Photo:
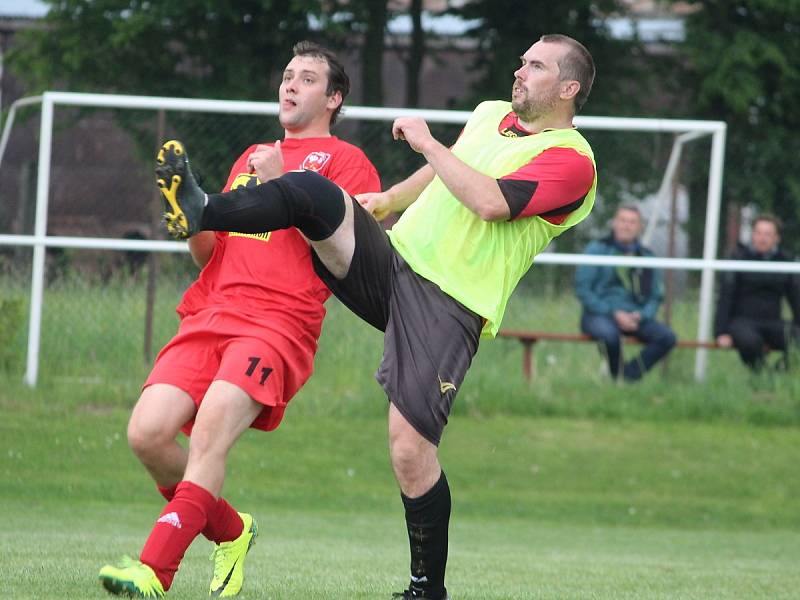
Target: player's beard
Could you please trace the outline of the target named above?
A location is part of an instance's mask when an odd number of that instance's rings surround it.
[[[513,99],[513,86],[512,89],[512,109],[520,119],[525,122],[532,122],[550,113],[556,107],[559,97],[559,87],[556,86],[549,90],[544,90],[534,95],[523,87],[518,88],[524,93],[522,99]]]

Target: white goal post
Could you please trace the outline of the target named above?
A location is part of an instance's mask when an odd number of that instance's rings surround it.
[[[47,226],[53,133],[53,113],[56,106],[128,109],[141,109],[249,115],[278,115],[278,103],[55,92],[46,92],[40,96],[19,100],[11,107],[0,141],[0,169],[17,108],[26,105],[41,104],[34,235],[0,235],[0,245],[33,247],[26,370],[24,380],[30,387],[36,384],[39,366],[39,349],[45,269],[45,252],[47,248],[69,248],[127,250],[154,252],[187,252],[186,245],[178,242],[101,238],[47,236]],[[726,126],[723,122],[711,121],[578,116],[575,120],[577,127],[588,129],[685,134],[678,141],[711,135],[711,145],[703,251],[702,259],[615,257],[604,257],[559,253],[545,253],[537,257],[536,262],[543,264],[579,265],[583,264],[644,266],[702,271],[699,306],[698,340],[710,339],[714,276],[718,270],[800,272],[800,264],[768,264],[716,260],[720,211]],[[471,113],[462,111],[364,107],[348,105],[342,115],[345,119],[354,119],[390,122],[399,116],[421,116],[431,123],[463,124]],[[706,365],[706,350],[697,351],[694,376],[699,380],[704,377]]]

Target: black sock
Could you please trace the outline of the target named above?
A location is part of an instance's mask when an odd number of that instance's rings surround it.
[[[443,471],[440,478],[428,492],[418,498],[411,499],[401,493],[401,497],[404,505],[411,553],[411,580],[409,589],[424,598],[439,600],[445,598],[446,590],[444,583],[448,549],[448,536],[451,501],[450,489]]]
[[[326,239],[336,230],[344,218],[345,206],[341,189],[325,177],[310,171],[288,172],[279,178],[254,187],[241,187],[223,194],[208,194],[208,202],[202,215],[201,230],[230,231],[244,233],[262,233],[295,226],[308,238],[316,241]]]

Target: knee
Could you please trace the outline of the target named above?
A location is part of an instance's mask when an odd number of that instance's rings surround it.
[[[751,338],[734,338],[734,347],[744,354],[751,356],[763,354],[764,347],[762,342],[760,340]]]
[[[338,187],[329,180],[318,173],[310,170],[302,169],[289,171],[283,174],[280,179],[287,182],[302,189],[309,190],[319,191],[320,187]]]
[[[659,339],[659,343],[663,347],[667,349],[672,349],[676,345],[677,341],[677,337],[675,333],[670,329],[665,327],[663,332]]]
[[[609,317],[584,313],[581,320],[581,328],[583,332],[595,339],[609,339],[613,341],[614,338],[619,339],[620,334],[619,329],[613,320]]]
[[[760,352],[763,346],[763,340],[755,328],[743,323],[735,323],[731,328],[731,335],[733,339],[734,346],[738,349],[748,352]]]
[[[390,456],[393,469],[399,480],[408,480],[414,478],[416,468],[420,463],[421,453],[418,447],[402,436],[393,436],[390,440]]]
[[[421,495],[435,483],[434,476],[438,476],[438,462],[435,446],[423,447],[413,439],[401,437],[395,437],[390,440],[390,454],[393,471],[403,493],[411,497],[415,497]]]
[[[196,460],[215,453],[215,437],[209,428],[203,427],[202,423],[196,423],[192,431],[189,443],[189,452],[190,460]]]
[[[587,332],[590,336],[599,342],[607,346],[616,347],[620,345],[621,335],[620,331],[616,328],[610,325],[603,326],[598,326]]]
[[[312,171],[290,171],[275,182],[282,190],[286,198],[290,200],[293,207],[295,226],[307,237],[312,241],[321,241],[329,238],[341,224],[344,219],[345,213],[344,193],[342,189],[324,176]]]
[[[136,456],[145,461],[158,457],[166,446],[170,444],[174,441],[174,435],[159,428],[151,426],[144,422],[133,417],[128,423],[127,434],[127,438],[129,446]]]

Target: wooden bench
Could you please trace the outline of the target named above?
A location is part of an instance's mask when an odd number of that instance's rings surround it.
[[[529,382],[535,374],[535,364],[533,358],[534,347],[537,342],[542,340],[564,342],[585,342],[597,343],[595,339],[581,333],[560,333],[537,331],[525,331],[504,329],[498,332],[498,337],[510,339],[516,339],[523,344],[523,374]],[[712,341],[684,340],[678,339],[677,347],[686,348],[725,349]],[[633,344],[643,344],[643,342],[634,337],[628,336],[623,336],[624,343]]]

